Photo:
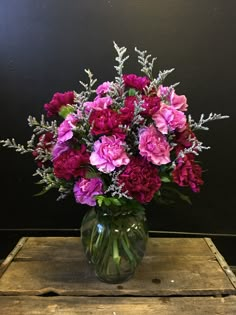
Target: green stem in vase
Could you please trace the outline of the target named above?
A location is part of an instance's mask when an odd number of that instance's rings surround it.
[[[130,251],[129,246],[129,241],[127,244],[127,241],[125,239],[126,233],[124,233],[124,237],[121,237],[121,241],[123,248],[129,259],[132,264],[134,264],[134,260],[133,253]]]
[[[119,266],[121,258],[119,254],[119,251],[117,238],[116,236],[113,241],[113,259],[117,267],[118,266]]]

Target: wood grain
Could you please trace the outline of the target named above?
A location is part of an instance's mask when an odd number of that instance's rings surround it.
[[[77,314],[84,315],[93,314],[100,315],[127,315],[131,314],[140,315],[158,315],[156,314],[166,315],[236,315],[236,296],[231,296],[229,297],[182,297],[170,298],[166,297],[160,298],[145,298],[141,297],[137,298],[131,297],[118,297],[114,298],[105,297],[101,298],[97,297],[90,298],[84,297],[52,297],[48,298],[36,297],[0,297],[1,314],[8,315],[56,314],[65,315],[73,315]]]
[[[111,285],[100,282],[95,276],[93,270],[84,257],[80,239],[76,237],[43,237],[33,238],[27,240],[24,246],[18,253],[0,280],[0,295],[42,295],[52,292],[60,295],[73,296],[101,296],[122,296],[126,295],[137,296],[188,296],[209,295],[236,294],[235,288],[204,239],[158,238],[149,240],[147,251],[142,263],[138,268],[134,277],[121,285]]]

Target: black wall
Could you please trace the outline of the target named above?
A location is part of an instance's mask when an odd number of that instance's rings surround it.
[[[157,71],[175,67],[175,72],[167,79],[168,84],[180,82],[176,93],[187,95],[190,113],[196,119],[203,113],[215,112],[231,115],[230,119],[209,123],[210,132],[201,132],[200,137],[205,145],[212,146],[211,150],[204,152],[200,157],[203,167],[206,171],[204,175],[205,184],[200,194],[192,196],[193,206],[178,203],[172,207],[162,207],[151,204],[147,211],[150,229],[154,230],[205,233],[236,234],[235,193],[235,110],[236,21],[235,16],[236,4],[235,0],[103,0],[20,0],[0,0],[0,82],[1,100],[0,123],[0,139],[15,137],[18,143],[26,143],[31,134],[31,130],[27,125],[27,118],[29,114],[40,117],[44,103],[48,102],[56,91],[79,90],[79,80],[85,80],[83,69],[90,68],[99,81],[112,80],[114,75],[115,54],[112,41],[114,40],[121,46],[126,46],[131,57],[125,71],[137,73],[139,69],[134,51],[135,46],[142,50],[147,49],[153,56],[157,56]],[[42,197],[33,197],[39,190],[32,175],[34,168],[34,163],[30,156],[22,156],[8,149],[0,148],[1,215],[0,229],[32,229],[79,228],[81,220],[86,208],[76,204],[72,198],[61,202],[56,202],[56,193],[52,192]],[[236,265],[236,259],[231,252],[236,242],[235,238],[228,238],[221,249],[227,253],[227,257]]]

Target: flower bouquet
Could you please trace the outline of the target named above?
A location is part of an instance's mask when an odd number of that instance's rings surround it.
[[[114,283],[126,280],[134,274],[136,267],[144,255],[148,234],[144,206],[153,200],[170,202],[171,193],[174,197],[178,196],[185,200],[189,200],[182,190],[189,188],[194,192],[199,192],[203,183],[201,166],[195,159],[203,149],[207,149],[194,133],[198,130],[207,130],[206,122],[229,117],[211,113],[206,119],[203,114],[199,121],[195,122],[190,115],[185,115],[188,109],[187,98],[174,92],[177,85],[165,86],[163,81],[175,69],[160,71],[156,76],[153,72],[155,59],[145,51],[141,51],[135,48],[143,76],[123,73],[124,64],[127,59],[125,47],[120,47],[113,43],[117,54],[115,67],[117,74],[113,82],[107,81],[95,87],[96,80],[90,70],[85,70],[88,76],[88,83],[80,82],[83,88],[80,92],[71,91],[63,93],[55,93],[51,101],[43,106],[49,119],[47,122],[42,114],[41,121],[29,115],[28,123],[33,129],[32,137],[25,146],[16,143],[14,139],[1,140],[2,144],[21,153],[31,153],[36,162],[37,167],[34,176],[40,176],[39,184],[43,184],[43,189],[39,195],[53,188],[59,191],[58,201],[73,193],[76,203],[88,205],[90,209],[83,218],[81,229],[82,241],[87,258],[94,266],[98,278],[104,281]]]

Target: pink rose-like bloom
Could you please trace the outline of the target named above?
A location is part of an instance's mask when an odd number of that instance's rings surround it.
[[[74,92],[72,91],[68,91],[70,92],[60,93],[58,92],[54,94],[52,99],[50,102],[50,103],[44,105],[44,108],[47,112],[47,116],[50,117],[58,114],[62,106],[66,106],[68,104],[73,104],[74,102]]]
[[[138,76],[134,74],[124,74],[123,77],[124,83],[126,87],[134,88],[140,91],[144,91],[143,90],[146,86],[150,84],[150,81],[147,76],[146,78],[144,75],[144,77]]]
[[[190,155],[186,155],[182,158],[178,158],[175,168],[172,173],[173,179],[174,182],[183,187],[188,186],[192,189],[193,192],[199,192],[200,190],[200,185],[203,185],[203,181],[201,177],[202,175],[202,169],[199,165],[194,162],[193,155],[189,154]]]
[[[173,87],[170,91],[170,89],[169,87],[165,87],[161,85],[158,90],[158,95],[166,101],[168,102],[168,104],[172,106],[176,109],[182,111],[187,111],[188,106],[187,101],[187,99],[185,95],[177,95]]]
[[[120,167],[122,165],[126,165],[128,164],[130,160],[125,151],[124,144],[124,142],[119,138],[115,136],[102,136],[101,138],[94,143],[94,152],[91,153],[90,159],[90,163],[95,166],[96,166],[98,170],[104,173],[108,173],[113,171],[116,167]]]
[[[84,176],[87,170],[85,165],[89,164],[89,154],[86,150],[86,146],[82,144],[80,149],[69,149],[60,154],[57,158],[53,160],[53,163],[54,173],[57,178],[63,178],[67,180],[78,177],[79,176]]]
[[[97,95],[105,94],[109,92],[111,86],[111,82],[107,81],[108,82],[105,82],[98,86],[96,90]]]
[[[126,166],[124,170],[119,176],[119,184],[124,184],[123,191],[128,191],[128,194],[137,200],[141,203],[147,203],[151,201],[154,195],[159,189],[161,185],[161,181],[156,167],[150,163],[145,159],[139,156],[140,157],[131,157],[130,163]]]
[[[65,117],[67,118],[62,122],[58,128],[58,142],[64,142],[71,139],[73,136],[73,130],[75,127],[75,125],[78,121],[77,117],[73,114],[69,114]]]
[[[102,110],[107,109],[111,104],[112,106],[113,101],[111,97],[110,96],[102,97],[98,96],[93,100],[95,101],[89,102],[85,102],[84,105],[86,113],[88,113],[92,110]]]
[[[139,137],[139,147],[140,155],[144,157],[149,161],[156,165],[161,165],[166,164],[170,162],[170,147],[164,135],[163,135],[158,131],[156,129],[152,124],[150,127],[147,127],[140,130]]]
[[[184,113],[175,109],[174,107],[167,105],[162,103],[160,108],[152,117],[159,131],[164,134],[168,134],[169,131],[175,131],[173,130],[181,131],[185,129],[186,125],[186,117]]]
[[[173,93],[172,97],[171,95],[171,105],[176,109],[180,111],[187,111],[188,106],[187,101],[187,99],[185,95],[177,95],[176,93]]]
[[[81,178],[75,184],[73,190],[75,197],[77,203],[86,204],[90,206],[95,206],[96,204],[95,196],[98,195],[102,194],[102,188],[103,184],[101,179],[99,178],[93,178],[89,179]]]

